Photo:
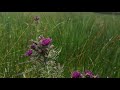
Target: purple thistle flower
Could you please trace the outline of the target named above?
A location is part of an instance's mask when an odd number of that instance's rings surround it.
[[[85,73],[85,77],[88,78],[93,78],[94,76],[92,72],[88,70],[86,70]]]
[[[33,43],[31,46],[31,49],[35,49],[36,47]]]
[[[30,50],[28,50],[25,54],[25,56],[31,56],[32,52],[31,48]]]
[[[80,72],[76,71],[75,70],[72,74],[72,78],[82,78],[82,76]]]
[[[40,43],[41,45],[45,46],[49,45],[52,41],[52,39],[50,38],[43,38]]]

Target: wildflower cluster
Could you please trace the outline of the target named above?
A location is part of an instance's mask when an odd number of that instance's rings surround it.
[[[42,36],[41,34],[37,39],[36,41],[32,40],[30,40],[31,42],[30,46],[29,44],[29,48],[28,50],[25,54],[25,56],[26,56],[30,58],[30,61],[33,61],[35,66],[33,67],[35,67],[34,72],[35,72],[39,73],[38,77],[43,77],[45,78],[50,77],[54,78],[52,77],[63,77],[63,66],[62,66],[58,63],[55,61],[59,55],[59,54],[61,51],[61,49],[59,49],[55,48],[53,44],[52,43],[52,39],[48,37],[47,38]]]
[[[46,38],[42,36],[39,36],[38,40],[36,41],[31,40],[32,44],[29,46],[29,50],[25,53],[25,56],[30,56],[31,59],[35,59],[41,61],[43,61],[45,63],[50,57],[49,56],[51,55],[49,55],[51,51],[55,50],[54,49],[54,45],[50,44],[52,43],[52,39],[50,38]]]
[[[71,77],[74,78],[98,78],[98,76],[93,74],[91,71],[87,70],[85,71],[82,73],[81,73],[78,71],[76,71],[72,72],[72,73]]]

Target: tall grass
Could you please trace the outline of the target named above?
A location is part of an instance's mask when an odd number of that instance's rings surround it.
[[[58,59],[58,63],[59,62],[64,65],[64,69],[65,69],[64,73],[65,77],[70,77],[71,72],[75,70],[78,70],[83,71],[87,69],[88,69],[94,72],[102,77],[116,77],[114,78],[120,77],[120,61],[119,63],[120,55],[119,57],[120,51],[120,21],[120,16],[99,14],[90,12],[67,12],[65,13],[61,12],[55,13],[57,12],[39,12],[41,13],[36,12],[32,13],[28,12],[7,12],[2,13],[1,11],[0,16],[0,48],[1,46],[0,53],[0,77],[4,78],[5,77],[23,77],[23,75],[19,74],[27,70],[31,67],[30,63],[19,64],[28,60],[28,58],[21,56],[26,52],[27,48],[28,43],[29,45],[29,40],[34,39],[41,34],[52,37],[54,45],[57,47],[62,47],[62,50]],[[40,23],[36,26],[33,20],[33,17],[37,15],[37,16],[40,16]],[[39,76],[39,73],[37,73],[36,76]],[[32,72],[28,72],[31,73],[32,75]]]

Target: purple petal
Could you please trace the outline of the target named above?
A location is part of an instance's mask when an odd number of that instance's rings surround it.
[[[92,72],[88,70],[85,71],[85,76],[88,78],[93,78],[93,76],[94,76]]]
[[[82,78],[82,76],[80,72],[76,71],[75,70],[72,74],[72,78]]]
[[[32,50],[28,50],[25,55],[26,56],[30,56],[32,54]]]
[[[41,40],[40,44],[44,46],[45,46],[49,45],[52,41],[52,39],[50,38],[45,38]]]

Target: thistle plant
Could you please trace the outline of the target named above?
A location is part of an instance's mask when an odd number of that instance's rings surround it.
[[[46,65],[46,61],[48,61],[49,57],[48,58],[49,54],[49,52],[54,49],[52,48],[55,46],[51,45],[52,41],[52,39],[50,38],[45,38],[42,36],[40,36],[37,41],[35,41],[31,40],[31,43],[33,43],[29,46],[29,50],[27,51],[25,55],[28,56],[30,56],[30,59],[34,60],[32,59],[36,60],[35,59],[38,61],[44,62]]]
[[[29,57],[31,63],[31,61],[32,61],[35,68],[35,69],[32,70],[38,73],[39,73],[38,77],[42,77],[47,78],[47,77],[51,78],[55,77],[53,78],[58,77],[63,77],[63,66],[62,66],[58,63],[56,62],[57,56],[58,58],[60,51],[61,53],[61,49],[59,49],[55,48],[55,47],[52,43],[52,39],[48,37],[46,38],[42,36],[44,35],[40,35],[37,39],[36,41],[32,40],[30,40],[31,44],[30,43],[28,51],[25,54],[25,56]]]
[[[71,77],[74,78],[99,78],[98,75],[94,75],[91,71],[87,70],[85,71],[82,73],[81,73],[78,71],[76,71],[72,72]]]
[[[37,26],[38,23],[39,25],[40,17],[39,16],[35,16],[34,19],[34,20]]]

